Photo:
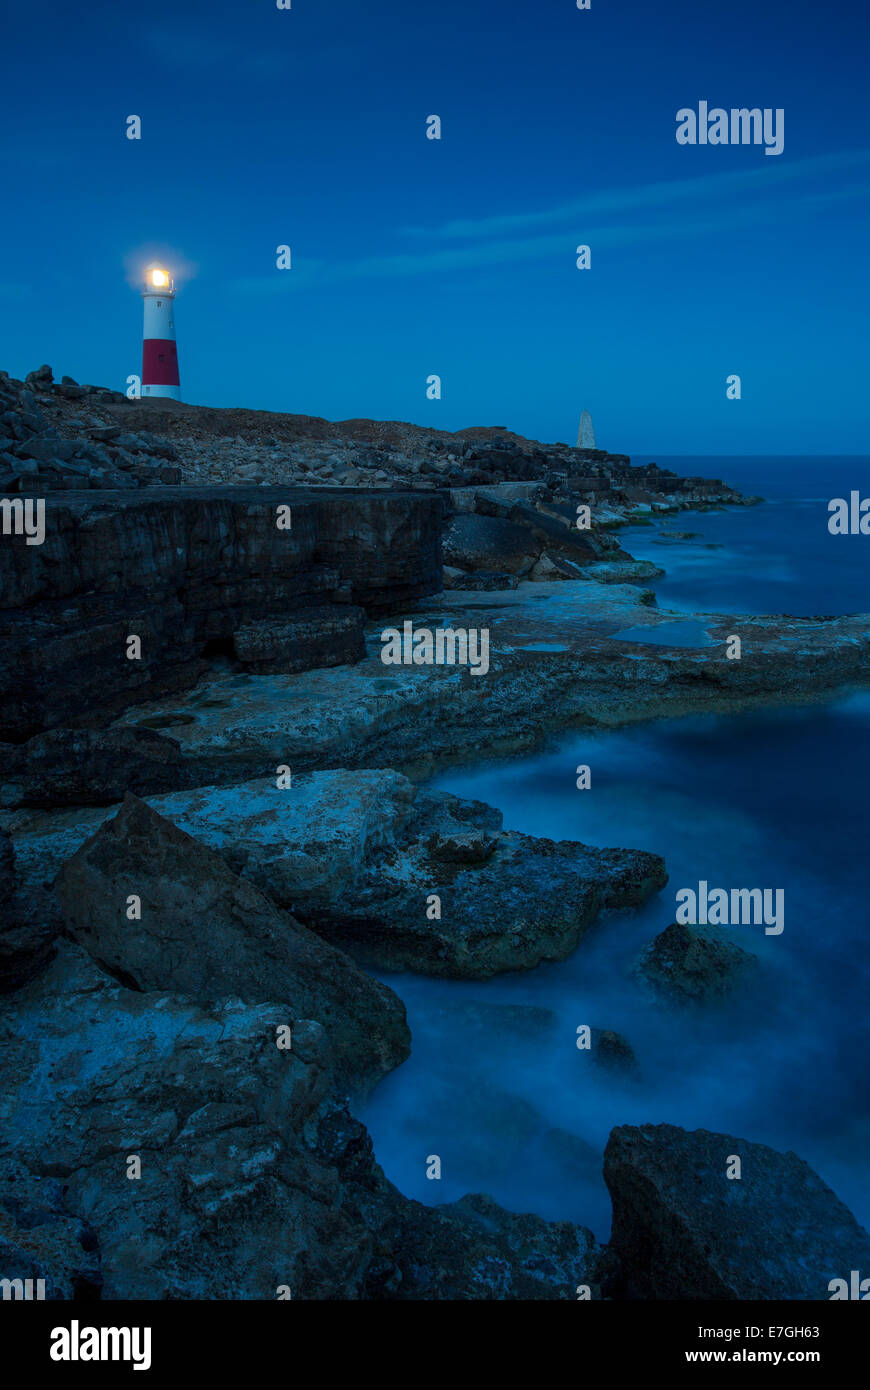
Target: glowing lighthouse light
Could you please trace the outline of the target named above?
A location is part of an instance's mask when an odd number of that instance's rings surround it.
[[[154,264],[147,268],[143,293],[144,307],[142,382],[141,391],[143,396],[181,399],[174,321],[174,305],[175,291],[171,276],[164,267]]]

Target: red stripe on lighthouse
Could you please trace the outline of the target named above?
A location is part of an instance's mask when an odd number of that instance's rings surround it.
[[[145,339],[143,343],[143,360],[142,383],[150,385],[179,385],[179,374],[176,341],[168,339]]]

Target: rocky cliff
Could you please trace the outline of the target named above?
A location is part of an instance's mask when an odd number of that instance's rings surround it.
[[[46,497],[45,542],[31,547],[22,536],[4,536],[0,554],[0,738],[13,742],[63,723],[75,725],[99,722],[133,704],[190,686],[208,667],[208,658],[230,653],[254,670],[292,671],[360,659],[365,616],[436,592],[441,586],[442,503],[432,495],[251,487],[55,493]]]

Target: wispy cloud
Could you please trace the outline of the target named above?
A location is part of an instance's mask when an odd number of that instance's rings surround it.
[[[434,228],[414,226],[399,229],[403,234],[414,237],[452,240],[509,235],[520,231],[565,224],[578,225],[602,215],[721,200],[757,193],[778,197],[783,189],[805,180],[828,179],[837,174],[867,174],[870,170],[870,150],[857,150],[815,157],[809,159],[728,172],[681,180],[660,181],[642,185],[602,190],[547,209],[497,215],[478,219],[454,220]]]
[[[827,156],[770,169],[741,171],[695,179],[651,184],[593,194],[573,203],[535,213],[506,214],[471,222],[453,222],[429,230],[413,229],[414,238],[429,237],[427,249],[403,250],[346,261],[305,260],[303,253],[294,256],[294,271],[235,280],[232,287],[248,293],[287,292],[363,278],[399,278],[532,261],[558,256],[571,257],[575,241],[593,240],[596,249],[660,241],[684,240],[794,217],[801,212],[869,195],[870,150]],[[647,216],[601,223],[603,212],[633,213],[642,210]],[[505,234],[564,225],[564,230],[529,236]],[[767,196],[737,200],[737,194],[757,191]],[[850,174],[849,181],[833,184],[832,176],[838,173]],[[802,188],[801,183],[821,180],[822,186]],[[653,221],[654,212],[671,214]],[[463,238],[469,245],[454,244]]]

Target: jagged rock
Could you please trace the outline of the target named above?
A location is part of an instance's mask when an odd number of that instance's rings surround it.
[[[297,1019],[286,1004],[250,1007],[233,1000],[202,1008],[169,994],[139,994],[118,987],[72,948],[65,947],[64,955],[40,982],[15,996],[0,1029],[0,1086],[5,1173],[10,1170],[10,1146],[21,1174],[44,1172],[47,1154],[54,1174],[63,1178],[67,1209],[90,1222],[100,1246],[104,1298],[275,1298],[279,1284],[290,1284],[294,1297],[355,1297],[362,1281],[370,1235],[353,1227],[343,1213],[335,1173],[314,1154],[305,1127],[315,1124],[330,1083],[329,1050],[318,1024]],[[142,1178],[130,1182],[125,1171],[130,1153],[142,1157]],[[274,1040],[281,1025],[292,1027],[290,1050],[279,1050]],[[98,1019],[100,1047],[93,1046]]]
[[[565,526],[563,521],[537,509],[528,502],[516,502],[510,512],[510,521],[527,529],[530,536],[529,545],[538,555],[544,548],[553,555],[563,555],[581,566],[600,558],[605,548],[603,540],[594,532]]]
[[[387,987],[361,973],[341,952],[333,950],[284,912],[248,880],[236,876],[220,857],[130,794],[115,817],[100,828],[62,868],[55,885],[69,931],[101,963],[134,990],[169,989],[201,1001],[234,995],[250,1002],[279,1000],[297,1017],[316,1017],[326,1028],[340,1074],[364,1085],[403,1061],[410,1050],[404,1006]],[[141,900],[141,920],[127,918],[128,898],[133,893]]]
[[[725,997],[757,967],[757,957],[714,933],[712,929],[704,930],[684,924],[672,923],[646,947],[637,964],[637,972],[659,992],[680,1003],[706,1003]]]
[[[412,812],[416,789],[406,777],[392,771],[339,769],[294,776],[291,789],[279,789],[274,779],[252,781],[225,788],[204,788],[150,799],[154,809],[198,840],[219,852],[234,871],[249,879],[287,909],[303,909],[317,902],[328,903],[345,892],[352,893],[367,869],[383,853],[391,853],[395,838]]]
[[[280,791],[272,780],[190,790],[149,798],[154,811],[220,854],[226,866],[243,876],[320,935],[367,964],[453,977],[485,978],[502,970],[525,968],[570,954],[601,909],[637,905],[663,886],[667,878],[661,858],[638,851],[594,849],[576,842],[558,842],[502,831],[500,813],[482,803],[418,789],[408,779],[392,771],[338,770],[295,776],[291,788]],[[76,829],[66,825],[26,839],[29,858],[50,864],[72,854],[95,824],[98,812],[80,816]],[[427,917],[428,900],[433,893],[441,899],[441,919]]]
[[[540,549],[533,541],[528,529],[505,519],[462,513],[453,516],[448,523],[444,533],[443,550],[445,563],[468,571],[506,572],[516,575],[524,574],[530,570]]]
[[[3,761],[4,783],[0,789],[0,804],[10,807],[20,806],[108,805],[121,800],[128,790],[140,794],[164,789],[181,779],[181,753],[176,740],[148,729],[120,727],[106,730],[53,729],[5,752]]]
[[[582,578],[603,584],[645,583],[652,579],[662,577],[666,571],[648,561],[622,560],[616,562],[597,562],[586,566]],[[655,602],[655,595],[650,590],[651,602]]]
[[[485,978],[504,970],[530,968],[545,960],[562,959],[572,951],[602,908],[639,904],[667,882],[663,862],[658,856],[635,851],[599,850],[574,842],[558,842],[501,831],[494,848],[482,860],[445,862],[430,854],[433,826],[439,842],[460,842],[474,828],[491,831],[491,808],[481,808],[444,793],[418,793],[414,818],[399,829],[391,854],[374,860],[351,892],[339,893],[330,905],[311,904],[303,913],[314,929],[364,962],[389,970],[408,970],[455,978]],[[429,916],[432,894],[439,899],[440,918]],[[478,841],[482,851],[491,834]]]
[[[238,472],[239,478],[248,481],[258,483],[264,481],[264,473],[261,466],[255,463],[240,465]]]
[[[379,1231],[381,1242],[392,1245],[392,1256],[368,1270],[367,1296],[403,1300],[576,1300],[578,1285],[588,1285],[593,1298],[601,1295],[597,1281],[598,1255],[595,1239],[590,1230],[567,1222],[550,1223],[534,1215],[506,1212],[485,1194],[475,1194],[433,1209],[413,1202],[394,1222],[389,1222]]]
[[[837,1277],[848,1280],[851,1269],[870,1270],[870,1238],[826,1184],[797,1155],[703,1129],[691,1132],[669,1125],[615,1128],[605,1150],[604,1175],[613,1203],[613,1225],[604,1290],[610,1297],[634,1299],[739,1300],[830,1300],[829,1282]],[[741,1159],[741,1177],[729,1179],[725,1173],[734,1155]]]
[[[409,969],[440,975],[484,978],[501,970],[529,967],[545,959],[561,959],[572,950],[602,907],[634,905],[662,887],[667,878],[660,857],[640,852],[592,849],[574,842],[554,842],[502,831],[500,813],[485,805],[441,793],[419,791],[405,778],[393,772],[344,771],[314,774],[295,780],[292,797],[258,783],[230,791],[180,793],[155,801],[161,810],[200,838],[230,854],[231,861],[320,933],[363,961],[388,969]],[[429,920],[426,911],[430,894],[441,897],[441,920]],[[307,870],[311,861],[332,865],[330,879]]]
[[[52,369],[49,365],[45,364],[27,374],[25,378],[25,383],[38,389],[48,389],[51,385],[54,379]]]
[[[545,551],[532,569],[529,578],[534,581],[542,581],[576,579],[584,579],[584,567],[565,557],[557,555],[551,555]]]
[[[98,445],[87,442],[77,442],[75,460],[89,465],[93,467],[107,467],[111,461],[108,451]]]

